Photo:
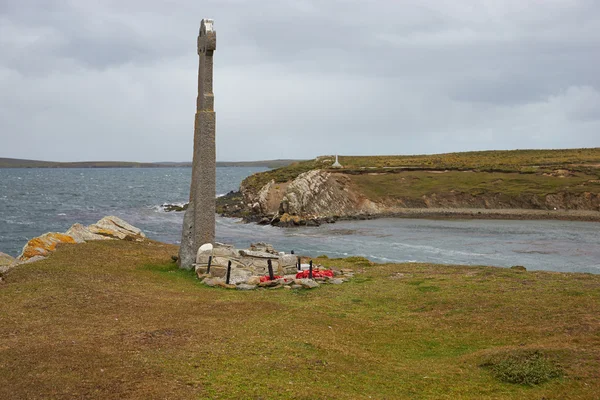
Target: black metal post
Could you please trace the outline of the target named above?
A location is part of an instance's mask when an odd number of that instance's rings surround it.
[[[312,279],[313,277],[313,262],[314,261],[310,260],[309,265],[309,279]]]
[[[297,270],[300,271],[301,271],[301,257],[298,257],[297,260]]]
[[[206,274],[209,274],[210,273],[210,269],[212,261],[212,256],[213,255],[209,256],[208,263],[207,267]]]
[[[230,280],[231,266],[232,263],[230,259],[228,262],[228,263],[226,279],[226,284],[229,284]]]
[[[268,269],[269,275],[270,280],[274,280],[274,276],[272,264],[271,258],[267,260],[268,265]]]

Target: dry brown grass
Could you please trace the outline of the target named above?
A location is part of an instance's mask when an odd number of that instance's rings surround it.
[[[355,268],[359,273],[353,282],[306,291],[270,291],[240,292],[204,287],[189,273],[178,271],[169,260],[177,247],[150,241],[140,243],[114,241],[61,246],[49,259],[9,271],[0,289],[0,399],[96,398],[100,399],[263,398],[327,399],[458,398],[489,399],[595,399],[600,389],[600,275],[523,272],[487,267],[459,267],[418,264],[372,265],[363,259],[321,260],[332,265]],[[487,359],[524,350],[539,352],[560,367],[564,376],[534,387],[499,382],[482,364]]]

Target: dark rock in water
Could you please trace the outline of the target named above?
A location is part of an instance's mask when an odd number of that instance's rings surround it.
[[[187,210],[189,203],[187,203],[182,205],[176,204],[164,204],[160,207],[166,212],[179,212]]]
[[[271,221],[269,218],[265,217],[261,219],[258,223],[260,225],[268,225],[272,222]]]

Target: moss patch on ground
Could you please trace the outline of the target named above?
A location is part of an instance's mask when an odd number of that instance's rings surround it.
[[[520,271],[487,267],[442,266],[425,264],[373,264],[362,258],[340,260],[324,258],[316,261],[328,265],[357,270],[353,282],[311,290],[271,290],[244,292],[204,287],[191,272],[179,271],[169,259],[178,247],[150,241],[141,242],[106,241],[62,246],[45,261],[19,266],[5,275],[0,291],[0,398],[141,398],[230,398],[311,399],[426,398],[520,399],[529,398],[592,399],[600,392],[600,275]],[[512,384],[500,375],[515,368],[526,372]],[[531,376],[544,378],[534,382],[527,381]]]

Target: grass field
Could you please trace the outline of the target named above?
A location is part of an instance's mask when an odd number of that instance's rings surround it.
[[[469,171],[488,173],[509,173],[507,179],[516,174],[523,175],[531,175],[528,180],[545,179],[544,174],[563,169],[595,179],[600,179],[600,148],[591,148],[587,149],[537,150],[485,151],[441,154],[434,155],[392,156],[340,156],[339,161],[345,168],[339,172],[354,174],[370,172],[393,172],[398,170]],[[317,168],[328,168],[333,162],[333,157],[322,157],[320,161],[314,160],[300,162],[281,168],[250,176],[244,181],[243,185],[256,191],[270,181],[285,182],[293,179],[302,173]],[[465,179],[468,175],[454,175]],[[499,189],[503,189],[503,185],[499,185]]]
[[[45,261],[19,266],[8,273],[0,287],[0,399],[127,399],[169,398],[290,399],[597,399],[600,392],[600,275],[529,272],[487,267],[440,266],[423,264],[373,265],[365,259],[319,260],[325,264],[353,268],[358,273],[352,282],[322,287],[311,291],[273,290],[246,292],[209,288],[199,283],[192,273],[177,270],[169,257],[177,252],[177,247],[150,241],[141,243],[113,241],[62,246]]]
[[[597,176],[583,173],[575,173],[567,177],[553,176],[542,176],[534,174],[491,172],[472,172],[450,171],[442,173],[435,173],[424,171],[405,171],[398,173],[367,174],[353,175],[352,180],[369,199],[375,201],[383,201],[396,198],[410,198],[417,199],[424,195],[430,195],[434,193],[448,193],[452,192],[467,193],[475,196],[479,195],[500,193],[508,197],[515,197],[523,195],[537,195],[542,197],[551,193],[566,192],[577,194],[587,192],[600,193],[600,181]]]

